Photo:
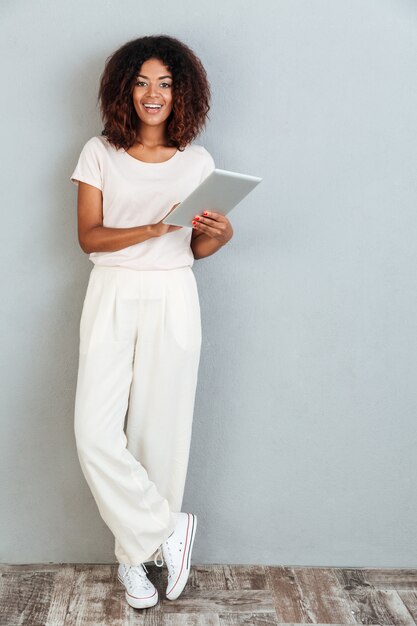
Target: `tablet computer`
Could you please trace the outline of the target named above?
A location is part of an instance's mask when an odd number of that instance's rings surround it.
[[[196,188],[173,210],[164,219],[162,223],[188,227],[192,228],[192,222],[195,215],[202,214],[204,210],[211,210],[225,215],[231,210],[263,180],[259,177],[221,169],[215,168],[203,181],[200,185]]]

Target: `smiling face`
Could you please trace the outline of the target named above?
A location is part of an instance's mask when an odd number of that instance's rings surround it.
[[[173,101],[172,90],[173,79],[172,74],[164,64],[159,59],[153,58],[144,62],[141,67],[136,76],[135,84],[132,95],[134,107],[141,123],[154,127],[160,126],[165,127],[166,121],[172,110]],[[147,104],[157,104],[161,107],[146,107]]]

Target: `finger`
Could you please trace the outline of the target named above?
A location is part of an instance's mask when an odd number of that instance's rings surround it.
[[[214,214],[213,217],[206,217],[199,215],[194,216],[194,221],[197,221],[197,223],[204,223],[208,225],[221,222],[222,220],[214,216],[219,214]],[[224,217],[222,216],[221,216],[219,217]]]
[[[207,234],[212,237],[217,236],[221,234],[218,229],[214,227],[207,224],[205,224],[199,221],[195,222],[193,222],[193,227],[197,230],[199,230],[206,233]]]
[[[224,215],[218,212],[205,210],[202,212],[202,216],[205,217],[210,218],[217,221],[217,220],[220,221],[224,219],[226,219]]]
[[[204,227],[206,228],[210,228],[214,230],[220,234],[227,228],[224,222],[213,220],[209,218],[205,218],[199,217],[201,218],[193,220],[192,224],[197,226],[197,228],[200,224],[202,231]]]

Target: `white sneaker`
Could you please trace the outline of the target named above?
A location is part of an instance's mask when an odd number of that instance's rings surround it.
[[[197,515],[180,511],[177,515],[177,523],[174,531],[162,545],[162,553],[169,572],[168,577],[168,583],[166,591],[166,597],[171,600],[178,598],[186,585],[190,571],[191,561],[191,555],[197,524]]]
[[[147,577],[148,570],[144,564],[135,565],[119,564],[118,571],[118,580],[124,585],[126,590],[125,595],[128,604],[134,608],[145,608],[153,606],[158,603],[158,592],[154,585]]]

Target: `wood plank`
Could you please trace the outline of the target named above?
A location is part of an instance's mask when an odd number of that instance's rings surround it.
[[[219,622],[220,626],[273,626],[279,624],[276,614],[272,613],[228,613],[219,615]]]
[[[383,589],[387,590],[391,589],[400,590],[417,590],[417,569],[389,569],[372,568],[363,570],[366,572],[366,580],[370,583],[377,589]]]
[[[280,623],[295,623],[299,624],[317,622],[352,624],[356,622],[347,598],[331,568],[312,568],[266,567],[267,578],[278,619]]]
[[[203,589],[208,590],[213,589],[224,590],[228,589],[225,574],[224,567],[222,564],[196,565],[193,564],[191,568],[189,578],[187,582],[187,589]]]
[[[0,582],[0,613],[2,626],[39,626],[45,624],[53,595],[54,579],[56,572],[45,571],[12,571],[1,571]]]
[[[362,569],[346,569],[338,568],[333,570],[349,599],[349,603],[358,623],[367,624],[394,624],[397,626],[414,626],[415,622],[412,616],[398,594],[395,590],[389,591],[376,589],[368,580],[368,570]]]
[[[186,587],[178,599],[174,601],[170,601],[165,598],[162,599],[164,613],[186,612],[191,613],[199,612],[208,613],[214,612],[219,614],[232,613],[270,613],[275,614],[275,608],[269,591],[261,590],[198,590],[198,592],[192,589],[190,590]]]
[[[160,600],[156,606],[148,609],[134,609],[126,602],[124,588],[117,579],[117,563],[104,564],[31,564],[15,565],[5,564],[0,566],[0,626],[106,626],[138,625],[151,626],[272,626],[277,624],[343,626],[358,624],[393,626],[414,626],[417,622],[417,569],[290,567],[227,564],[193,565],[186,588],[176,601],[166,600],[167,570],[148,565],[149,577],[158,589]]]
[[[49,610],[46,621],[45,626],[54,626],[64,624],[72,594],[75,577],[75,566],[71,565],[62,565],[54,571],[53,583],[54,582]]]
[[[415,591],[404,591],[402,590],[397,592],[399,597],[403,604],[410,614],[415,623],[417,624],[417,595]]]
[[[352,624],[357,623],[356,615],[353,611],[346,593],[340,581],[332,568],[313,567],[309,568],[294,568],[295,582],[298,589],[303,612],[305,616],[303,622],[324,623],[338,622],[346,624]]]
[[[227,589],[240,590],[250,589],[255,590],[265,590],[269,589],[265,566],[261,565],[224,565],[223,568]]]
[[[215,613],[185,613],[167,614],[165,615],[162,622],[163,626],[220,626],[219,616]]]
[[[126,603],[124,588],[117,579],[117,567],[113,565],[76,565],[71,597],[64,623],[65,626],[75,626],[79,624],[86,626],[94,626],[108,624],[112,626],[121,626],[126,625],[131,607]]]

